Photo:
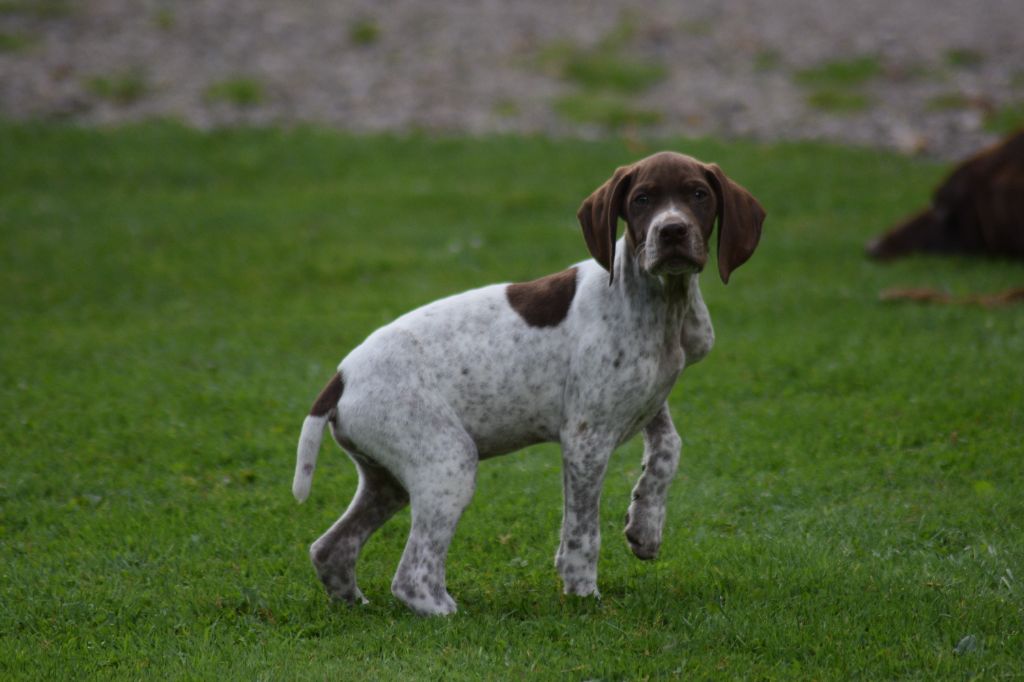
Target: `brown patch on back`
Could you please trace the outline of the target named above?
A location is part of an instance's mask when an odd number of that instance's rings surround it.
[[[536,327],[554,327],[561,323],[566,317],[575,294],[577,270],[575,267],[530,282],[507,285],[506,294],[510,305],[524,320],[528,325]]]
[[[326,415],[335,408],[342,394],[344,386],[340,374],[335,373],[319,394],[314,403],[310,411],[310,416],[319,417]]]

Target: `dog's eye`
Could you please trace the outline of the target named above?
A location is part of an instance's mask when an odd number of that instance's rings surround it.
[[[709,192],[702,188],[697,188],[693,194],[694,198],[698,201],[705,201],[709,196]]]
[[[648,194],[644,193],[640,193],[635,196],[633,200],[635,205],[640,206],[648,206],[650,203],[650,198]]]

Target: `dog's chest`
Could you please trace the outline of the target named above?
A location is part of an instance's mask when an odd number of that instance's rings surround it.
[[[667,398],[684,366],[684,355],[677,341],[671,344],[649,344],[623,363],[618,374],[609,378],[613,389],[620,397],[617,403],[620,408],[625,440],[632,436],[652,418]]]
[[[625,440],[649,421],[666,399],[686,361],[680,341],[682,313],[651,319],[636,320],[627,314],[611,315],[604,311],[600,324],[586,325],[587,332],[580,337],[573,358],[573,367],[566,396],[567,412],[571,415],[594,415],[618,438]]]

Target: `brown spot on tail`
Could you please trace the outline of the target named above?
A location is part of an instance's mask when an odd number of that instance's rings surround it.
[[[319,394],[310,411],[310,416],[321,417],[327,414],[336,407],[339,400],[342,394],[344,386],[340,374],[335,373]]]
[[[510,305],[530,326],[539,327],[558,326],[567,315],[576,290],[577,268],[571,268],[564,271],[543,277],[530,282],[507,285],[506,294]]]

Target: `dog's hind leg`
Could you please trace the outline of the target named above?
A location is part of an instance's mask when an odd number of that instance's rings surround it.
[[[356,583],[356,564],[360,551],[370,536],[374,532],[396,513],[407,505],[409,499],[405,490],[391,474],[384,469],[353,457],[359,474],[359,484],[354,497],[345,513],[310,547],[310,556],[315,568],[329,595],[334,598],[354,604],[367,602]]]
[[[423,439],[420,457],[410,462],[402,473],[402,479],[407,482],[411,499],[412,521],[408,540],[392,584],[392,593],[414,611],[422,615],[446,615],[456,612],[456,603],[447,592],[445,566],[449,546],[462,513],[473,497],[478,459],[477,451],[469,436],[461,428],[452,426]]]

